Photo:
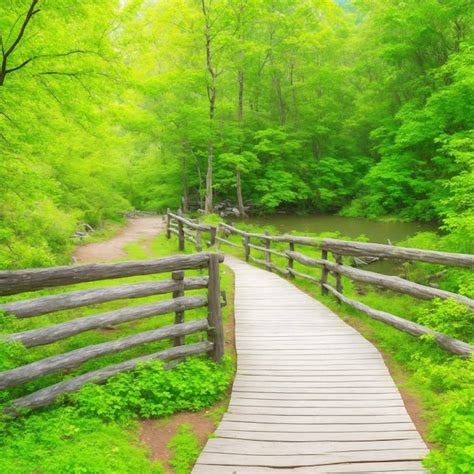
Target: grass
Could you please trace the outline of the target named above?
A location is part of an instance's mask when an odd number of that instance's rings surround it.
[[[16,420],[0,417],[0,472],[11,473],[131,473],[164,473],[163,466],[148,459],[147,447],[138,442],[138,417],[156,418],[182,410],[194,411],[210,406],[225,397],[233,374],[233,363],[229,357],[221,364],[213,364],[206,355],[189,359],[171,371],[163,371],[160,363],[148,364],[131,373],[118,375],[102,386],[87,385],[77,394],[66,396],[53,406],[35,411]],[[119,325],[116,329],[91,331],[50,345],[25,350],[22,346],[0,344],[0,369],[4,370],[60,353],[172,324],[175,318],[172,314],[152,317]],[[3,403],[69,377],[171,346],[171,341],[160,341],[92,360],[65,375],[53,374],[2,392],[0,398]],[[58,323],[79,317],[112,310],[129,305],[136,305],[168,299],[171,295],[160,295],[143,298],[111,302],[21,320],[11,317],[2,318],[2,333],[18,332]],[[126,248],[129,259],[157,258],[177,253],[176,241],[167,239],[160,234],[150,245],[132,244]],[[157,279],[168,279],[170,274],[88,283],[68,287],[66,291]],[[190,434],[183,431],[176,445],[176,462],[183,473],[186,455],[181,445],[182,440],[189,438]],[[231,296],[233,284],[233,273],[222,265],[221,286]],[[186,312],[186,321],[207,316],[206,307]],[[64,287],[36,292],[34,296],[62,293]],[[233,300],[229,298],[229,305],[222,310],[225,322],[233,310]],[[198,342],[206,335],[197,334],[186,336],[186,343]],[[186,276],[205,274],[198,270],[186,272]],[[206,290],[196,290],[185,294],[204,294]],[[31,298],[33,294],[22,294],[21,299]],[[15,299],[7,296],[2,302]]]
[[[192,426],[188,424],[182,424],[178,429],[177,434],[170,440],[168,447],[173,450],[173,455],[169,463],[173,467],[176,474],[187,474],[190,472],[198,457],[200,452],[199,441],[194,433],[193,434]]]

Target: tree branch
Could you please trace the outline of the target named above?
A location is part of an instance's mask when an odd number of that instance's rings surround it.
[[[39,0],[32,0],[31,5],[27,13],[24,21],[16,38],[8,50],[3,54],[6,59],[16,48],[20,42],[30,21],[34,15],[40,12],[40,9],[35,9],[37,4],[38,4]]]
[[[5,79],[8,74],[21,68],[27,65],[32,59],[28,59],[18,66],[8,69],[7,66],[9,57],[15,50],[20,43],[23,37],[27,27],[29,23],[35,14],[36,14],[41,10],[36,8],[37,5],[40,0],[32,0],[32,2],[16,38],[11,45],[5,52],[4,48],[3,37],[1,39],[2,59],[0,69],[0,86],[3,86]]]

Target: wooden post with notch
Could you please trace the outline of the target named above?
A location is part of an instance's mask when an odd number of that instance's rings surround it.
[[[336,291],[342,294],[343,293],[342,278],[341,274],[338,272],[336,272]],[[333,254],[335,258],[335,260],[338,265],[342,265],[342,256],[338,254]],[[340,299],[337,299],[338,303],[342,303]]]
[[[171,227],[171,221],[170,210],[168,207],[167,212],[167,218],[166,231],[166,235],[167,239],[170,239],[171,235],[170,229]]]
[[[217,228],[213,226],[210,229],[210,234],[209,247],[216,245],[216,240]]]
[[[184,296],[184,271],[176,271],[172,273],[172,278],[179,286],[177,290],[173,291],[172,297],[176,298]],[[174,323],[179,324],[184,322],[184,311],[180,311],[175,313],[175,319]],[[183,336],[179,336],[174,339],[174,346],[184,345],[185,341]]]
[[[202,231],[201,229],[197,229],[196,234],[196,248],[197,252],[201,252],[202,250]]]
[[[323,295],[327,295],[328,294],[328,290],[326,289],[324,285],[327,284],[329,271],[327,267],[323,265],[321,273],[321,291]],[[323,249],[321,255],[322,256],[322,260],[327,260],[328,258],[328,251]]]
[[[271,263],[271,253],[268,251],[266,251],[265,254],[265,264],[268,271],[272,272]],[[270,240],[265,238],[264,240],[264,244],[266,249],[269,250],[270,248],[271,241]],[[268,231],[264,231],[265,235],[269,235]]]
[[[249,262],[251,249],[249,245],[250,241],[250,238],[248,234],[244,235],[244,243],[245,257],[245,261],[248,262]]]
[[[208,320],[210,328],[208,332],[208,339],[214,344],[212,354],[213,361],[220,362],[224,354],[224,334],[221,307],[220,275],[219,270],[219,256],[216,254],[209,254],[209,268],[208,291]]]
[[[294,259],[291,257],[289,257],[288,260],[288,267],[287,265],[288,271],[288,276],[290,279],[294,279],[296,277],[295,276],[291,271],[294,267]],[[289,249],[292,253],[295,249],[295,245],[293,242],[289,242]]]
[[[184,251],[185,249],[185,242],[184,225],[182,221],[178,219],[177,221],[178,225],[178,233],[179,251]],[[179,210],[178,208],[177,213],[180,216],[182,216],[182,212],[180,208]]]

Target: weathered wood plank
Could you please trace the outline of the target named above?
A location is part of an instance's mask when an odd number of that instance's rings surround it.
[[[86,290],[77,291],[50,296],[19,301],[0,305],[0,311],[4,311],[13,314],[19,318],[24,318],[41,315],[53,312],[106,302],[124,299],[139,298],[154,295],[170,293],[177,290],[178,284],[172,280],[163,280],[158,281],[116,286]],[[207,277],[193,277],[184,279],[184,290],[193,290],[207,287]]]
[[[288,424],[308,424],[312,425],[319,424],[346,424],[397,423],[410,422],[411,420],[407,414],[397,415],[372,415],[368,416],[364,415],[287,415],[271,415],[241,414],[225,413],[223,420],[228,421],[252,422],[263,423]]]
[[[199,308],[207,305],[207,298],[200,296],[189,296],[153,303],[123,308],[118,310],[102,313],[96,315],[79,318],[63,323],[55,325],[4,336],[4,340],[9,341],[17,341],[29,347],[47,344],[70,337],[77,334],[90,330],[131,321],[147,317],[165,314]]]
[[[398,440],[419,440],[419,435],[416,430],[408,431],[388,431],[372,432],[368,431],[362,432],[288,432],[282,431],[272,432],[250,431],[228,430],[219,428],[215,434],[221,439],[237,439],[261,441],[270,441],[293,442],[297,443],[302,442],[332,442],[375,441]]]
[[[463,357],[470,357],[474,350],[474,346],[459,340],[453,338],[411,321],[399,317],[386,312],[374,309],[362,303],[358,302],[343,295],[333,288],[326,284],[327,289],[337,297],[341,301],[355,308],[373,318],[388,324],[402,331],[417,337],[428,334],[433,335],[437,343],[442,347],[453,353],[457,354]]]
[[[207,452],[230,454],[239,454],[244,453],[252,456],[256,455],[261,456],[293,456],[304,455],[333,454],[357,451],[402,450],[419,449],[426,450],[426,447],[422,441],[414,439],[402,440],[390,440],[364,441],[338,442],[301,442],[297,443],[289,442],[268,441],[232,440],[215,438],[208,441]]]
[[[474,269],[474,255],[425,250],[394,246],[381,244],[357,242],[348,241],[326,238],[321,242],[321,247],[338,254],[352,256],[372,256],[382,258],[400,259],[425,262],[446,265],[465,267]]]
[[[209,329],[207,319],[200,319],[181,324],[170,326],[144,332],[123,338],[95,345],[89,346],[66,353],[50,357],[13,369],[0,373],[0,389],[4,389],[52,373],[71,368],[76,367],[89,360],[109,354],[115,353],[135,347],[142,344],[169,338],[186,335]]]
[[[302,407],[295,403],[290,407],[284,407],[236,405],[229,406],[228,414],[255,415],[295,416],[336,416],[340,417],[351,416],[379,416],[406,415],[406,411],[404,406],[379,407],[368,407],[364,408],[360,407],[338,407],[334,408],[326,407]]]
[[[254,432],[274,432],[303,433],[352,433],[375,432],[416,431],[416,429],[411,420],[407,422],[397,422],[388,424],[371,421],[364,423],[350,423],[326,424],[328,423],[312,424],[276,423],[243,422],[228,420],[223,420],[219,426],[219,429],[232,430],[246,430]]]
[[[426,472],[419,461],[397,461],[393,462],[384,462],[380,463],[376,462],[338,463],[331,465],[291,468],[278,468],[278,474],[315,474],[320,473],[329,474],[348,473],[357,474],[361,473],[366,474],[384,474],[388,473],[409,474],[417,474]],[[217,465],[202,464],[198,463],[193,471],[193,474],[265,474],[276,471],[273,467],[249,466]]]
[[[92,264],[73,266],[67,266],[28,270],[14,270],[0,271],[0,296],[10,295],[27,291],[33,291],[44,288],[60,286],[92,281],[121,278],[133,276],[154,274],[174,271],[207,267],[210,253],[199,253],[191,255],[177,255],[164,258],[151,260],[131,261],[113,264]],[[220,255],[219,258],[222,263],[224,257]]]
[[[433,299],[435,298],[446,299],[450,298],[466,305],[470,308],[474,310],[474,300],[465,296],[456,294],[451,292],[426,286],[394,276],[390,276],[337,264],[324,259],[314,259],[293,251],[291,256],[297,261],[303,264],[314,267],[323,267],[341,274],[355,281],[382,286],[393,291],[409,295],[421,299]]]
[[[256,455],[250,458],[245,454],[224,454],[203,452],[200,457],[198,462],[202,464],[233,465],[249,466],[282,467],[311,466],[326,466],[331,464],[370,462],[407,461],[419,460],[427,454],[426,448],[424,449],[387,450],[365,451],[358,451],[342,453],[314,455],[278,456],[273,455],[265,456]]]

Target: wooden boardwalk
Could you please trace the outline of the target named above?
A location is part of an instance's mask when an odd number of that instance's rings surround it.
[[[275,274],[256,268],[227,255],[226,262],[234,271],[236,279],[235,301],[236,339],[238,366],[229,408],[212,439],[208,441],[193,470],[193,474],[260,473],[272,472],[285,473],[419,473],[424,471],[420,461],[427,453],[427,449],[405,409],[403,402],[379,352],[373,345],[326,307]]]

